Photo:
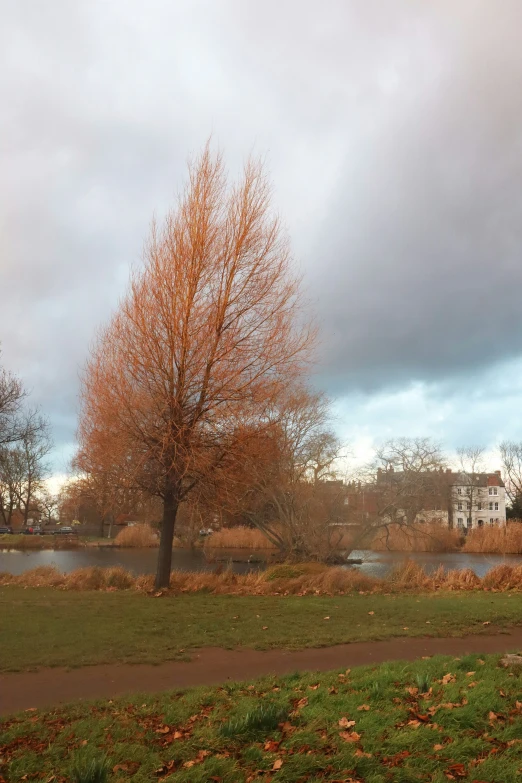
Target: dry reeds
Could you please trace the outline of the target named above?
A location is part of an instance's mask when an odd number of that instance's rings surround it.
[[[20,550],[72,549],[83,544],[76,535],[29,535],[19,534],[12,535],[0,535],[0,549]]]
[[[467,537],[462,551],[472,553],[520,554],[522,554],[522,523],[518,522],[509,522],[505,525],[500,525],[486,526],[472,530]]]
[[[383,579],[368,576],[355,569],[323,566],[319,564],[297,564],[281,565],[264,571],[238,575],[229,569],[213,572],[192,572],[176,571],[172,573],[169,590],[173,594],[207,592],[215,594],[253,595],[341,595],[353,593],[386,593],[484,590],[493,591],[522,590],[522,565],[503,564],[493,568],[481,579],[470,569],[446,571],[442,566],[432,573],[426,573],[420,565],[407,559]],[[50,587],[67,590],[133,590],[149,593],[153,592],[154,579],[152,575],[134,576],[120,567],[105,568],[93,567],[81,568],[64,575],[53,567],[45,566],[36,568],[19,575],[0,573],[0,586],[17,585],[27,587]]]
[[[143,524],[123,528],[118,534],[115,539],[115,545],[119,547],[137,548],[156,547],[159,542],[158,535],[153,531],[149,525]]]
[[[259,529],[242,526],[231,528],[224,528],[219,531],[215,532],[206,539],[204,545],[204,549],[224,548],[233,549],[251,549],[255,550],[264,549],[275,549],[275,547]]]
[[[368,547],[375,551],[428,552],[448,552],[458,550],[460,543],[460,537],[459,532],[440,523],[433,522],[420,525],[414,530],[396,525],[389,525],[388,536],[385,530],[379,530]]]

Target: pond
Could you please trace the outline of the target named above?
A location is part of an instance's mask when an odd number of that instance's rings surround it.
[[[17,574],[39,566],[54,566],[63,573],[85,566],[120,566],[137,575],[155,573],[157,556],[157,549],[92,548],[69,550],[17,551],[0,551],[0,571]],[[454,553],[413,553],[360,551],[351,553],[351,557],[364,559],[363,564],[353,567],[371,576],[383,577],[408,556],[430,572],[442,565],[448,569],[470,568],[479,576],[483,576],[489,570],[500,563],[522,564],[522,555],[505,555]],[[173,549],[173,569],[189,571],[213,571],[223,563],[207,562],[203,550]],[[219,556],[237,573],[244,573],[266,567],[266,563],[248,563],[248,557],[257,558],[261,554],[247,550],[221,550]]]

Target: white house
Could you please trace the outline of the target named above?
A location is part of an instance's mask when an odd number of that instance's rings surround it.
[[[506,489],[499,470],[493,473],[452,473],[452,509],[449,515],[449,526],[464,529],[472,529],[488,525],[506,525]]]

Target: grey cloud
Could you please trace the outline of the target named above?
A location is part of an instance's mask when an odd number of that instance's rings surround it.
[[[35,399],[51,415],[59,444],[73,440],[79,372],[96,326],[108,317],[124,287],[130,265],[137,262],[153,211],[161,215],[182,183],[186,159],[211,133],[234,170],[250,150],[267,154],[279,206],[289,228],[323,332],[318,382],[338,396],[404,388],[414,379],[439,386],[521,353],[518,289],[520,282],[522,58],[519,43],[522,8],[516,0],[495,4],[482,0],[420,4],[412,0],[300,2],[222,0],[93,2],[2,0],[0,91],[2,125],[0,215],[1,340],[6,363],[25,377]]]

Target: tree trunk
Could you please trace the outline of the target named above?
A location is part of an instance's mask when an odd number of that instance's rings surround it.
[[[179,503],[177,490],[172,485],[166,490],[163,505],[163,515],[158,558],[157,570],[155,584],[155,589],[161,589],[169,586],[170,582],[172,559],[172,549],[175,524]]]

